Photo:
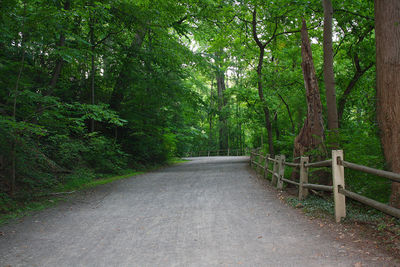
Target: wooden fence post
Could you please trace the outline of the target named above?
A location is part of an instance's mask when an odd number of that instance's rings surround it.
[[[273,166],[273,171],[271,180],[271,184],[274,185],[276,184],[277,179],[278,178],[274,175],[278,173],[278,162],[276,161],[279,161],[279,156],[277,155],[276,154],[275,159]]]
[[[269,163],[268,157],[269,159],[270,155],[271,154],[266,154],[265,157],[264,163],[263,174],[263,178],[266,178],[266,175],[268,175],[268,170],[267,172]]]
[[[339,187],[345,188],[344,179],[344,166],[338,164],[338,160],[343,161],[343,150],[332,150],[332,166],[333,188],[334,200],[335,212],[335,216],[336,222],[340,222],[341,218],[345,218],[346,216],[346,211],[345,196],[339,193],[338,191]]]
[[[230,149],[228,147],[227,156],[230,156]]]
[[[305,199],[308,195],[308,189],[303,187],[303,184],[308,183],[308,168],[304,166],[309,162],[309,157],[305,157],[301,156],[300,163],[300,177],[299,186],[298,199],[301,200]]]
[[[253,158],[253,154],[251,150],[250,153],[250,167],[252,168],[253,163],[252,165]]]
[[[283,183],[282,178],[284,178],[285,164],[285,155],[280,155],[278,166],[278,176],[277,185],[277,189],[282,189],[283,187]]]
[[[261,174],[260,168],[261,170],[262,166],[261,168],[262,164],[262,158],[261,154],[257,157],[259,157],[258,160],[258,164],[260,165],[257,165],[257,171]]]

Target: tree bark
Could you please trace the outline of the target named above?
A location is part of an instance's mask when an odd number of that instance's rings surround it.
[[[305,21],[303,19],[303,24],[301,34],[302,68],[306,92],[307,108],[307,116],[303,126],[299,134],[295,139],[293,157],[296,158],[303,155],[313,149],[319,149],[323,152],[325,152],[323,148],[324,136],[324,130],[322,112],[322,107],[318,85],[318,83],[313,62],[311,48]]]
[[[400,74],[400,27],[399,23],[400,11],[400,1],[396,0],[375,0],[375,22],[376,44],[377,89],[377,117],[380,130],[381,141],[386,161],[389,169],[394,172],[400,173]],[[390,203],[395,207],[400,208],[400,183],[393,182]]]
[[[323,46],[324,56],[324,80],[325,84],[326,96],[328,120],[328,127],[332,132],[334,140],[333,141],[332,148],[338,147],[338,137],[337,135],[339,126],[338,123],[338,116],[336,100],[335,83],[334,77],[333,62],[332,32],[333,10],[331,0],[323,0],[324,16]]]

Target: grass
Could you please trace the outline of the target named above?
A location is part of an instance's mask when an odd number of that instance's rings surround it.
[[[66,179],[65,183],[61,184],[56,188],[55,192],[77,191],[94,187],[100,185],[110,183],[119,180],[129,178],[136,175],[143,174],[144,170],[139,172],[137,171],[128,170],[126,174],[117,176],[107,176],[99,178],[94,178],[92,173],[88,173],[88,175],[85,175],[80,172],[72,175]]]
[[[167,163],[168,163],[168,165],[178,164],[181,163],[189,161],[189,160],[178,158],[174,157],[174,158],[169,159]]]
[[[3,199],[4,203],[0,203],[9,206],[8,210],[4,213],[0,215],[0,226],[8,222],[12,219],[16,219],[21,218],[30,214],[33,212],[43,210],[53,206],[61,201],[65,201],[65,197],[58,195],[53,195],[51,194],[72,191],[72,192],[92,188],[103,184],[107,184],[115,181],[128,178],[145,172],[132,172],[132,170],[123,175],[106,177],[97,179],[93,179],[93,173],[89,172],[87,176],[82,174],[82,170],[78,170],[78,172],[73,174],[66,178],[65,184],[62,184],[53,189],[52,192],[48,192],[37,195],[27,200],[23,201],[22,200],[18,201],[7,199],[8,204],[4,202],[7,201]]]
[[[91,169],[77,169],[75,172],[64,177],[60,183],[49,192],[43,192],[40,194],[32,196],[28,198],[12,199],[4,194],[0,194],[0,225],[6,224],[8,222],[13,219],[17,219],[31,214],[36,211],[40,211],[46,209],[55,205],[61,201],[65,201],[66,198],[61,195],[54,195],[54,193],[73,192],[91,188],[101,185],[111,183],[115,181],[130,178],[130,177],[145,173],[147,171],[158,169],[164,166],[160,165],[149,167],[142,171],[135,171],[130,169],[122,171],[124,174],[116,176],[104,175],[95,174]],[[178,158],[173,158],[168,161],[166,165],[173,165],[188,161]]]
[[[19,203],[14,205],[14,209],[4,214],[0,214],[0,226],[7,223],[8,222],[13,219],[21,218],[30,214],[35,211],[39,211],[53,206],[57,203],[63,199],[59,197],[50,197],[52,198],[31,201],[23,203]]]

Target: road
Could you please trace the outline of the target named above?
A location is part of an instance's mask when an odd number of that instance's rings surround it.
[[[0,228],[3,234],[0,238],[0,266],[206,266],[391,266],[389,262],[379,261],[377,256],[360,253],[360,248],[336,239],[328,230],[318,227],[297,210],[286,206],[277,197],[277,192],[260,181],[248,166],[248,157],[212,157],[210,158],[193,158],[188,162],[101,186],[72,196],[70,200]]]

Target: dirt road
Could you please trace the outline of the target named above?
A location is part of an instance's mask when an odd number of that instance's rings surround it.
[[[355,266],[390,266],[390,262],[382,262],[374,255],[359,254],[359,247],[352,247],[336,239],[326,230],[311,224],[307,218],[295,210],[287,207],[278,200],[274,190],[266,188],[255,178],[254,174],[248,167],[248,157],[212,157],[210,158],[194,158],[189,162],[102,186],[92,190],[80,193],[68,201],[47,210],[0,228],[4,235],[0,237],[0,266],[205,266]]]

